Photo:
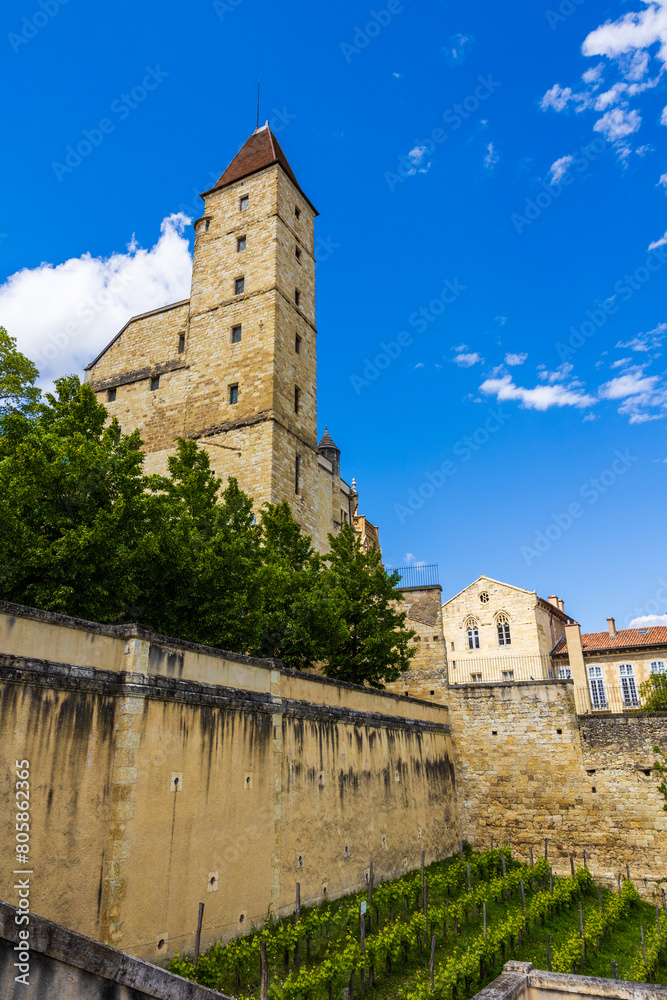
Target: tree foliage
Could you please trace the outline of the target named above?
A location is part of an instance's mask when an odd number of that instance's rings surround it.
[[[256,519],[251,500],[231,477],[224,488],[211,470],[207,452],[191,440],[179,440],[165,475],[144,476],[140,433],[123,434],[89,386],[73,375],[56,380],[55,391],[41,399],[34,386],[37,370],[15,350],[15,343],[0,330],[0,379],[4,408],[0,421],[0,595],[1,599],[105,623],[140,622],[163,634],[249,654],[278,658],[295,669],[319,668],[333,678],[378,686],[398,678],[413,656],[397,589],[398,575],[385,572],[379,550],[364,551],[349,524],[329,539],[331,552],[323,558],[300,529],[287,502],[266,504]]]

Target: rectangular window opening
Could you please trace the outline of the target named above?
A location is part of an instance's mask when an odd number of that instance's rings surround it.
[[[244,211],[248,209],[249,205],[249,195],[241,195],[239,202],[239,210]]]
[[[301,347],[302,339],[300,335],[296,334],[295,337],[295,353],[299,355],[301,351]]]
[[[243,252],[246,248],[246,236],[244,235],[237,238],[237,252]]]
[[[205,231],[208,232],[210,228],[210,220],[208,217],[205,222]]]
[[[300,494],[301,463],[301,457],[298,453],[295,458],[295,481],[294,488],[295,494]]]
[[[160,381],[160,375],[151,378],[150,383],[150,390],[153,391],[159,389]]]
[[[107,402],[111,402],[115,401],[116,397],[116,388],[112,388],[107,390]]]
[[[239,277],[235,279],[235,294],[240,295],[244,293],[245,281],[244,277]]]
[[[297,415],[299,413],[300,405],[300,401],[301,393],[299,388],[295,386],[294,393],[294,411]]]
[[[238,384],[234,384],[229,386],[229,404],[233,405],[238,403],[238,397],[239,389]]]
[[[240,343],[242,338],[242,325],[237,325],[232,328],[231,335],[231,340],[232,344]]]
[[[179,355],[180,354],[184,353],[185,349],[185,334],[179,334],[178,351]]]
[[[295,216],[298,220],[300,216],[300,209],[295,204]]]

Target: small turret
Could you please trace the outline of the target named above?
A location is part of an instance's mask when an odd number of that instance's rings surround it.
[[[319,443],[318,450],[325,458],[331,462],[333,469],[334,476],[340,476],[340,450],[335,444],[328,432],[328,429],[325,425],[325,431]]]

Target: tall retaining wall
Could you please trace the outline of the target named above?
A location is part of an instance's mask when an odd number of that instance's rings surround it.
[[[530,844],[540,857],[547,837],[549,856],[557,871],[568,872],[571,854],[581,865],[585,848],[594,876],[612,882],[629,862],[632,875],[649,898],[661,883],[667,883],[667,817],[657,775],[651,770],[655,757],[653,745],[667,746],[667,715],[576,716],[572,682],[550,682],[468,686],[447,691],[451,717],[462,835],[479,848],[511,838],[512,844],[525,858]]]
[[[423,849],[428,862],[453,852],[459,835],[448,711],[442,706],[286,671],[276,662],[255,660],[154,635],[142,628],[101,626],[3,604],[0,609],[0,737],[4,821],[0,828],[0,898],[18,903],[13,874],[15,761],[30,761],[30,898],[33,909],[45,918],[149,960],[163,962],[175,951],[192,951],[199,903],[205,902],[202,945],[234,936],[271,914],[291,911],[298,880],[304,904],[340,895],[363,886],[371,857],[378,877],[394,877],[417,865]]]

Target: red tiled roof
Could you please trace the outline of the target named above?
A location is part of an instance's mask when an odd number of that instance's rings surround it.
[[[302,190],[280,145],[267,124],[254,132],[248,139],[229,165],[215,185],[203,194],[217,190],[274,164],[279,164],[292,182],[303,195],[315,213],[318,214],[314,207]]]
[[[613,637],[608,631],[594,633],[582,634],[582,647],[584,652],[597,650],[612,649],[621,649],[635,647],[667,645],[667,626],[653,626],[646,629],[633,629],[619,630]],[[553,656],[568,652],[567,638],[562,638],[552,651]]]

